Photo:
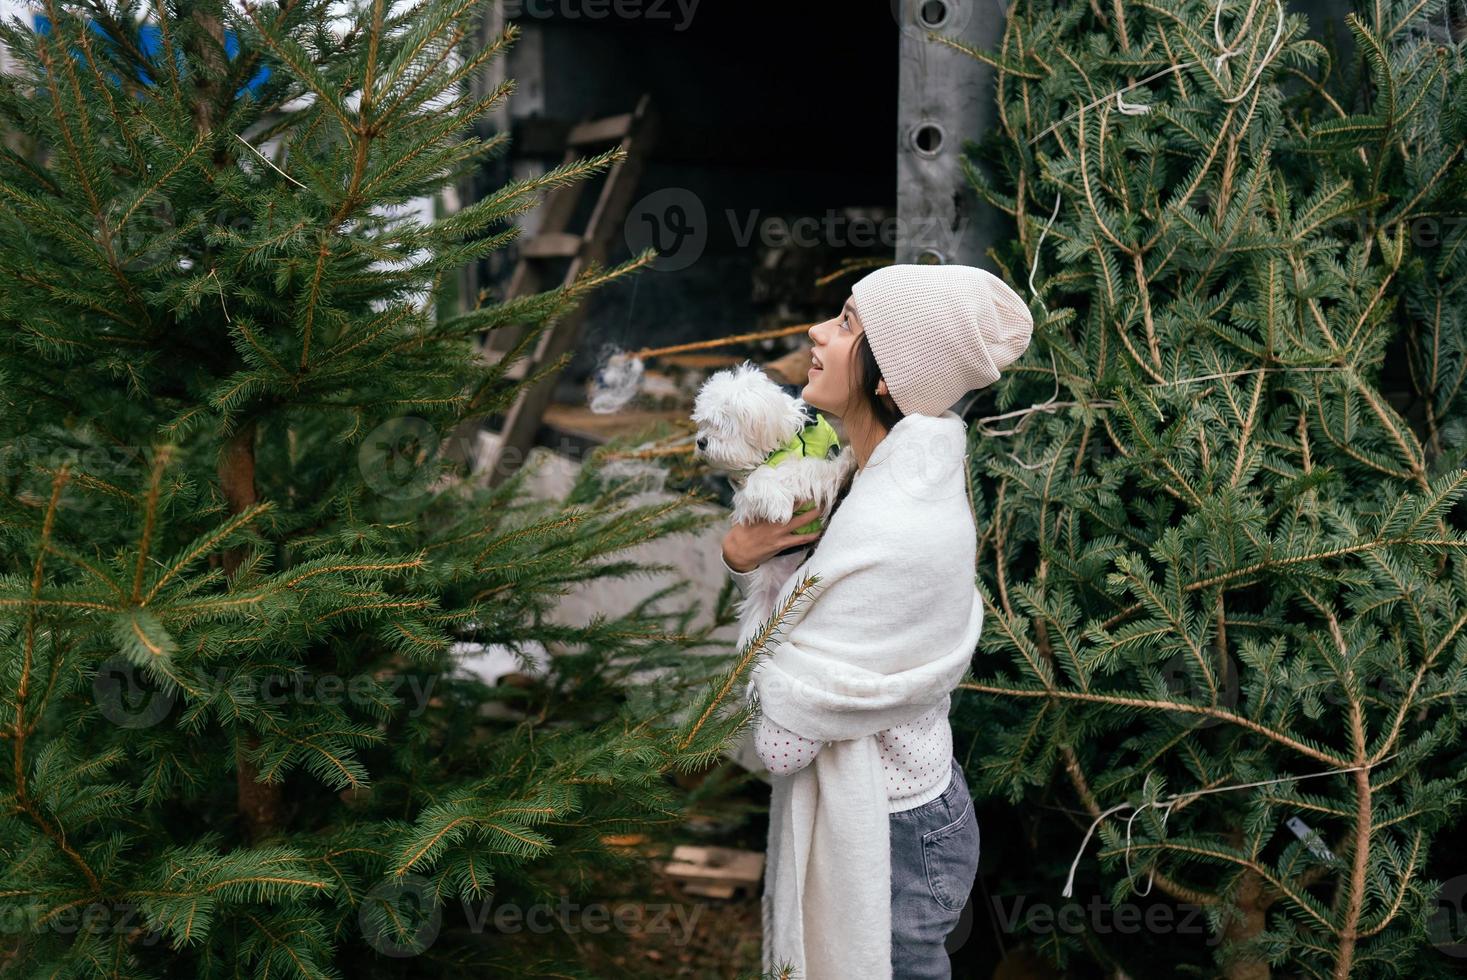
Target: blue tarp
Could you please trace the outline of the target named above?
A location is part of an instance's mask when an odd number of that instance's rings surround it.
[[[144,22],[138,26],[137,44],[141,51],[151,59],[161,54],[163,47],[160,29],[154,24]],[[262,65],[242,88],[236,91],[236,97],[243,97],[246,92],[256,96],[259,89],[270,76],[270,67]],[[238,54],[239,44],[235,33],[226,29],[224,36],[225,55],[232,60]],[[38,34],[49,35],[51,31],[51,22],[45,14],[35,13],[33,17],[34,29]],[[109,41],[112,37],[94,20],[89,25],[92,32]],[[144,69],[138,68],[138,79],[148,86],[155,83]],[[174,53],[180,71],[184,70],[184,60],[181,52]],[[73,56],[80,62],[83,58],[81,51],[72,51]],[[120,79],[111,74],[110,79],[114,84],[120,84]]]

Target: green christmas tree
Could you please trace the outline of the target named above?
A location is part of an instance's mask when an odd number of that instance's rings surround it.
[[[958,705],[959,746],[979,793],[1022,804],[1033,876],[996,885],[1054,907],[1074,901],[1186,904],[1206,912],[1203,934],[1158,927],[1140,944],[1125,929],[1013,929],[1061,965],[1092,960],[1114,976],[1381,977],[1445,970],[1453,964],[1429,943],[1437,895],[1464,778],[1459,745],[1467,680],[1467,539],[1462,534],[1464,293],[1463,156],[1467,106],[1461,5],[1387,0],[1342,11],[1342,45],[1309,38],[1305,19],[1265,0],[1159,0],[1106,4],[1026,0],[1012,5],[999,49],[969,52],[996,69],[998,125],[974,150],[967,174],[982,198],[1013,218],[1014,238],[990,253],[1015,285],[1033,284],[1037,325],[1031,352],[996,387],[973,442],[980,513],[980,567],[989,613],[971,681]],[[1084,843],[1070,900],[1061,896],[1072,858]]]
[[[646,266],[652,252],[550,291],[458,312],[440,298],[461,267],[511,243],[542,190],[595,175],[620,157],[617,149],[514,182],[455,212],[426,221],[410,209],[505,147],[505,135],[475,139],[470,123],[510,94],[512,82],[480,95],[469,82],[516,39],[513,27],[476,50],[477,3],[370,4],[50,1],[40,22],[0,28],[18,68],[0,80],[0,444],[4,447],[0,645],[0,904],[5,908],[3,962],[18,973],[77,976],[566,975],[577,970],[574,947],[538,960],[472,922],[475,908],[578,896],[635,863],[606,837],[677,825],[696,802],[670,776],[714,763],[751,714],[726,709],[777,620],[733,660],[703,656],[712,628],[732,618],[724,604],[703,624],[671,585],[624,614],[566,627],[549,614],[576,584],[661,570],[628,550],[719,518],[694,492],[646,502],[637,483],[588,458],[564,500],[529,499],[522,472],[491,491],[442,452],[446,435],[506,407],[523,384],[505,373],[549,324],[600,285]],[[457,669],[459,644],[498,645],[528,660],[532,645],[554,645],[558,653],[524,685],[491,687]],[[510,357],[488,367],[475,352],[484,332],[519,323],[532,326]]]

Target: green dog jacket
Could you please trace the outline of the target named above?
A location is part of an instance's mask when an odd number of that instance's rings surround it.
[[[799,457],[833,458],[841,452],[838,435],[822,414],[813,413],[813,420],[783,444],[768,455],[763,465],[777,466],[786,461]],[[806,534],[824,530],[824,518],[819,518],[797,529],[795,533]],[[793,512],[799,514],[811,510],[814,504],[807,504]]]

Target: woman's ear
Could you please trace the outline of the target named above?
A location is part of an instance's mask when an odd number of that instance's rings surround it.
[[[879,380],[876,389],[876,394],[880,396],[888,396],[889,392],[884,378]]]

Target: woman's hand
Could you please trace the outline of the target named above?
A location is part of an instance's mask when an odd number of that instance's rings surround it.
[[[812,543],[819,539],[824,530],[806,534],[797,534],[794,530],[826,515],[826,511],[813,509],[800,513],[796,513],[786,522],[761,522],[733,525],[722,540],[723,557],[731,569],[740,572],[749,572],[769,558],[790,547]],[[795,509],[805,506],[810,501],[798,501]]]

